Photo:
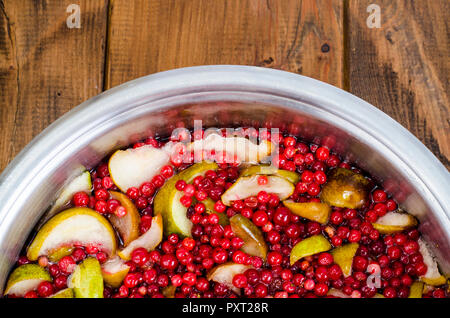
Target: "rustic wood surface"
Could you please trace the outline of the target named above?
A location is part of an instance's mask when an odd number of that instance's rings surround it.
[[[80,4],[83,13],[81,29],[69,29],[66,24],[66,7],[74,1],[70,0],[35,1],[31,0],[1,0],[0,5],[0,172],[25,145],[52,122],[66,112],[87,99],[100,93],[103,89],[103,76],[106,42],[108,0],[97,0],[76,1]]]
[[[450,56],[450,36],[449,32],[450,4],[449,0],[418,1],[402,0],[376,0],[381,9],[382,17],[381,28],[368,29],[366,25],[366,8],[373,0],[350,0],[348,15],[349,81],[349,91],[375,105],[398,121],[415,135],[449,168],[450,148],[450,106],[449,102]]]
[[[446,166],[450,168],[449,111],[448,95],[449,75],[449,2],[445,0],[376,0],[381,9],[381,28],[367,28],[367,5],[375,2],[370,0],[92,0],[0,0],[0,171],[36,135],[57,118],[80,103],[104,90],[140,76],[179,67],[210,64],[231,64],[254,65],[281,69],[312,77],[346,89],[372,103],[396,119],[426,144]],[[66,7],[72,3],[79,4],[81,9],[81,28],[68,29]]]

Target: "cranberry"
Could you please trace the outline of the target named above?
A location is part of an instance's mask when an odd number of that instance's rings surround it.
[[[395,288],[391,287],[386,287],[388,288],[385,288],[383,293],[384,297],[389,298],[395,298],[397,296],[397,292],[396,292]]]
[[[342,271],[339,265],[335,264],[332,264],[328,269],[328,276],[330,279],[335,281],[339,279],[342,275]]]
[[[59,290],[66,288],[67,284],[67,276],[61,275],[57,277],[56,277],[55,281],[54,279],[55,287]]]
[[[377,189],[372,193],[372,197],[374,202],[385,202],[387,198],[387,197],[386,193],[382,190]]]
[[[145,265],[149,260],[150,258],[148,253],[146,249],[141,247],[142,248],[137,248],[134,250],[133,251],[131,255],[131,259],[137,266],[141,267]]]
[[[73,196],[73,202],[75,206],[79,207],[83,207],[88,205],[89,203],[89,195],[84,192],[76,192]]]
[[[247,278],[244,274],[238,274],[234,276],[232,282],[235,287],[240,288],[244,288],[248,285]]]
[[[37,293],[38,291],[39,296],[43,297],[47,297],[53,294],[54,290],[53,286],[50,282],[46,281],[44,281],[39,284],[37,288]]]
[[[357,230],[353,229],[349,232],[348,241],[353,243],[354,242],[359,242],[361,239],[361,232]]]
[[[366,270],[368,266],[368,262],[369,263],[367,258],[360,256],[355,256],[353,261],[353,265],[355,269],[355,270],[360,271],[362,272]]]
[[[281,264],[282,260],[282,254],[278,252],[273,251],[268,253],[267,258],[268,264],[273,267],[273,266],[277,266]]]
[[[310,236],[320,234],[321,230],[321,227],[319,223],[317,222],[308,222],[307,225],[307,231]]]
[[[76,264],[74,260],[71,256],[65,256],[59,260],[58,265],[61,271],[62,272],[66,274],[71,274],[75,268],[76,266]]]
[[[393,260],[399,259],[402,253],[401,249],[397,246],[391,246],[387,248],[387,254],[390,259]]]
[[[155,282],[157,277],[157,271],[153,268],[146,270],[143,275],[143,279],[147,284],[151,284]]]
[[[269,220],[266,212],[259,210],[253,214],[252,220],[254,224],[260,227],[264,226]]]
[[[37,293],[34,291],[31,291],[27,292],[24,296],[24,298],[37,298],[39,297]]]
[[[324,253],[319,254],[318,259],[319,264],[324,266],[328,266],[332,264],[333,262],[333,258],[331,254],[326,252]]]
[[[333,211],[330,216],[330,220],[332,224],[338,225],[342,223],[343,221],[343,216],[341,212],[337,211]]]
[[[160,265],[163,268],[169,270],[174,270],[178,266],[178,262],[176,258],[173,254],[165,254],[161,256]]]
[[[417,242],[415,241],[409,240],[411,241],[408,241],[404,244],[403,249],[406,254],[411,255],[415,253],[419,250],[419,246]]]

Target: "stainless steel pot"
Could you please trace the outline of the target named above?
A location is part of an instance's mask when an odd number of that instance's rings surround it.
[[[366,102],[344,91],[313,79],[277,70],[242,66],[205,66],[181,69],[155,74],[132,81],[110,90],[85,102],[59,119],[47,128],[26,147],[5,170],[0,177],[0,289],[2,289],[7,276],[27,237],[64,185],[84,168],[92,168],[105,156],[115,149],[125,146],[153,132],[168,134],[181,123],[191,128],[194,119],[203,119],[203,126],[224,127],[248,125],[255,127],[268,124],[274,127],[279,127],[313,140],[331,142],[334,149],[376,177],[400,203],[402,207],[419,218],[421,222],[420,228],[428,242],[430,242],[444,272],[450,274],[450,176],[448,171],[431,153],[428,149],[403,127],[385,114]]]

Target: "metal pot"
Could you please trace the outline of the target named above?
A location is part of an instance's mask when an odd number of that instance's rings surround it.
[[[312,140],[332,142],[333,149],[371,174],[392,194],[402,207],[421,221],[420,229],[434,251],[444,273],[450,273],[450,176],[448,171],[423,144],[397,122],[371,105],[344,91],[313,79],[277,70],[243,66],[203,66],[181,69],[155,74],[132,81],[110,90],[83,103],[53,123],[38,136],[13,160],[0,177],[0,289],[4,286],[8,274],[27,238],[63,186],[85,167],[89,169],[114,150],[136,141],[152,132],[167,134],[182,122],[188,127],[192,127],[194,119],[202,119],[204,127],[233,127],[245,125],[257,128],[266,124],[296,133]]]

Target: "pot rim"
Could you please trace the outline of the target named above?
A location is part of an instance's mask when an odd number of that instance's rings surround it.
[[[448,193],[450,186],[450,174],[440,161],[411,133],[397,122],[374,106],[343,90],[312,78],[284,71],[252,66],[220,65],[212,65],[182,68],[153,74],[136,79],[106,91],[84,102],[67,113],[46,128],[27,145],[6,168],[0,176],[0,229],[5,225],[6,216],[14,212],[14,202],[43,166],[78,137],[92,129],[97,123],[110,119],[131,109],[144,100],[148,102],[190,93],[216,91],[225,92],[230,91],[262,93],[287,98],[320,106],[327,111],[339,116],[365,132],[379,142],[395,156],[408,171],[410,178],[423,185],[428,191],[424,195],[434,210],[439,210],[437,215],[442,221],[450,225],[450,211],[445,211],[450,205]]]

